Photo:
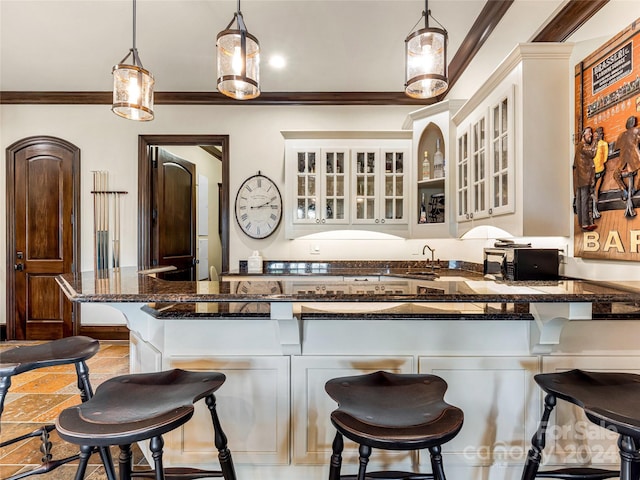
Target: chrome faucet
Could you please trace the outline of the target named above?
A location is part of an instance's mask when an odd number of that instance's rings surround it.
[[[434,257],[435,249],[431,248],[428,244],[425,244],[422,251],[422,253],[424,256],[427,248],[431,253],[431,270],[433,271],[435,268],[435,261]]]

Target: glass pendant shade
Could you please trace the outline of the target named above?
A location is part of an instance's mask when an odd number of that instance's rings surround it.
[[[115,114],[128,119],[140,121],[148,121],[153,120],[154,116],[153,108],[154,96],[154,79],[150,72],[143,68],[135,65],[121,64],[114,65],[112,73],[113,75],[113,99],[112,110]]]
[[[236,13],[232,21],[227,28],[217,35],[217,88],[219,92],[229,97],[239,100],[248,100],[260,96],[259,79],[260,47],[257,38],[245,30],[241,13]],[[228,29],[236,18],[241,29]]]
[[[420,99],[435,97],[445,92],[448,88],[447,73],[447,33],[444,29],[427,27],[411,33],[405,40],[406,74],[405,93],[410,97]]]

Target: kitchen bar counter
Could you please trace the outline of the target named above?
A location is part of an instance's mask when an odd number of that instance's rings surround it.
[[[597,303],[640,302],[640,289],[631,287],[628,282],[606,283],[578,280],[507,282],[489,280],[459,272],[452,281],[445,275],[437,279],[414,277],[406,284],[409,288],[401,293],[380,295],[370,291],[356,292],[315,293],[298,287],[306,283],[318,284],[336,283],[337,279],[320,276],[293,279],[287,276],[279,277],[280,288],[277,293],[261,288],[262,282],[273,280],[272,276],[254,276],[216,282],[203,281],[197,282],[168,281],[137,273],[137,268],[123,268],[118,272],[110,270],[100,277],[92,272],[60,275],[56,280],[67,297],[74,302],[118,302],[165,302],[177,303],[212,302],[216,303],[247,302],[289,303],[294,302],[425,302],[429,303],[446,302],[564,303],[569,302]],[[378,281],[382,284],[407,277],[406,275],[380,275]],[[341,280],[356,284],[368,281],[369,286],[374,281],[366,280],[358,281],[357,277],[353,280]]]
[[[361,266],[312,272],[302,262],[299,269],[271,270],[266,275],[224,274],[221,282],[169,282],[129,267],[109,272],[59,276],[57,281],[68,298],[82,305],[82,318],[90,317],[92,308],[116,308],[130,329],[131,372],[177,368],[221,371],[228,379],[216,395],[221,421],[227,434],[239,479],[284,480],[326,480],[334,432],[328,417],[335,406],[324,393],[324,383],[331,378],[381,370],[403,373],[432,373],[442,376],[450,386],[445,398],[465,411],[465,425],[457,437],[442,447],[448,476],[464,480],[509,480],[520,476],[529,440],[535,431],[543,398],[533,379],[534,374],[575,368],[634,371],[640,364],[640,285],[629,282],[594,282],[565,279],[548,282],[503,282],[487,280],[476,271],[440,263],[435,279],[420,265]],[[193,419],[185,427],[164,439],[166,465],[215,467],[216,450],[211,444],[207,406],[198,405]],[[382,463],[398,470],[411,470],[416,463],[429,472],[429,455],[398,455],[372,457],[372,471]],[[576,466],[570,445],[583,446],[578,437],[573,443],[571,429],[564,428],[561,448],[551,449],[547,464]],[[595,446],[613,455],[585,458],[585,462],[604,467],[618,458],[616,441],[605,438]],[[346,441],[343,473],[357,472],[357,447]],[[557,408],[557,420],[566,427],[576,423],[573,410]]]

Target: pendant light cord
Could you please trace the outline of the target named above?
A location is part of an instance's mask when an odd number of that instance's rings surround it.
[[[133,0],[133,50],[136,50],[136,0]]]

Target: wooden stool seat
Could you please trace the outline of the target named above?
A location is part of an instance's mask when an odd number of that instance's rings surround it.
[[[0,377],[12,376],[32,370],[46,367],[83,362],[94,356],[99,351],[99,342],[91,338],[82,336],[74,336],[35,345],[23,345],[4,351],[0,355]]]
[[[379,371],[375,373],[331,379],[325,384],[325,391],[340,405],[331,414],[331,421],[337,431],[330,473],[330,480],[338,480],[340,476],[341,454],[343,446],[342,435],[360,445],[361,467],[357,478],[364,480],[366,464],[372,448],[388,450],[407,450],[430,449],[434,474],[431,476],[444,480],[440,447],[457,435],[463,424],[464,416],[462,410],[445,402],[444,397],[447,387],[446,382],[438,376],[426,374],[398,374]],[[389,472],[393,478],[402,478],[401,472]],[[415,474],[405,474],[416,479]]]
[[[99,341],[85,336],[74,336],[34,345],[22,345],[0,352],[0,419],[3,411],[5,399],[11,385],[13,376],[41,368],[74,364],[76,371],[81,400],[85,402],[94,394],[89,380],[89,373],[86,361],[95,355],[99,350]],[[19,473],[5,480],[15,480],[33,475],[47,473],[64,464],[79,459],[79,454],[61,459],[54,459],[51,451],[52,447],[49,434],[55,429],[55,425],[47,424],[30,433],[6,440],[0,443],[0,448],[20,442],[29,438],[40,437],[41,464],[29,471]],[[105,449],[100,451],[101,457],[110,459],[110,452]]]
[[[112,378],[100,385],[91,399],[83,404],[65,409],[58,417],[56,424],[60,437],[67,441],[81,446],[81,452],[87,453],[84,459],[82,454],[76,479],[82,479],[90,453],[86,445],[103,446],[119,445],[121,449],[120,462],[120,479],[127,479],[142,473],[132,471],[130,444],[150,439],[150,448],[154,459],[157,478],[162,478],[165,471],[162,465],[162,435],[186,423],[194,415],[194,403],[204,397],[211,413],[215,434],[215,444],[218,449],[222,472],[204,472],[196,469],[171,469],[176,478],[203,478],[211,476],[223,476],[227,480],[235,480],[235,475],[230,453],[215,410],[215,398],[213,394],[225,381],[225,375],[217,372],[194,372],[176,369],[162,372],[125,375]]]
[[[640,397],[640,375],[630,373],[612,372],[592,372],[575,369],[559,373],[538,374],[534,377],[535,381],[546,394],[545,407],[538,430],[532,439],[532,447],[528,455],[522,479],[531,480],[536,477],[598,479],[615,477],[619,475],[624,479],[631,479],[631,473],[640,467],[640,412],[638,401]],[[587,467],[578,468],[574,467],[547,471],[538,471],[545,443],[545,438],[550,414],[556,404],[556,399],[560,399],[582,408],[589,420],[620,435],[618,444],[622,461],[621,471]]]

